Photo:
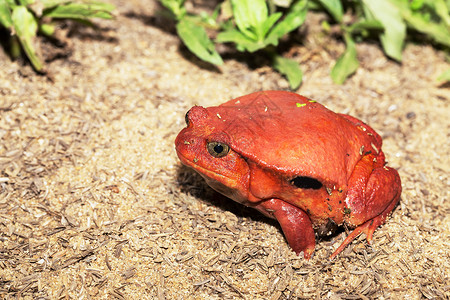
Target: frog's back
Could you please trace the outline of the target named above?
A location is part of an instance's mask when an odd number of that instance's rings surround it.
[[[277,91],[266,91],[251,94],[231,100],[217,107],[209,107],[209,111],[217,116],[217,125],[230,137],[232,149],[248,159],[252,160],[264,167],[271,168],[287,174],[309,176],[327,181],[334,181],[340,184],[345,184],[359,158],[358,153],[361,146],[370,147],[371,143],[377,145],[376,135],[368,136],[365,130],[366,125],[354,118],[350,120],[329,110],[319,103],[294,93]]]

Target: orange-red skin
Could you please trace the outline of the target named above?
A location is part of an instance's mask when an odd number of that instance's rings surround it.
[[[278,220],[289,244],[297,254],[303,251],[305,258],[311,258],[315,245],[315,232],[325,233],[334,225],[345,224],[355,229],[331,256],[332,259],[361,232],[366,232],[369,243],[376,228],[381,225],[398,202],[401,194],[401,182],[397,171],[386,166],[384,154],[381,149],[382,143],[381,137],[370,127],[354,117],[335,113],[314,101],[294,93],[281,91],[267,91],[254,93],[231,100],[219,106],[206,108],[195,106],[187,114],[188,126],[180,132],[175,141],[177,153],[182,163],[192,168],[202,175],[210,186],[232,199],[245,205],[253,207],[265,214]],[[323,186],[319,189],[299,188],[290,183],[292,179],[299,176],[311,177],[321,182]],[[231,146],[228,155],[220,158],[213,157],[206,149],[207,142],[220,142]]]

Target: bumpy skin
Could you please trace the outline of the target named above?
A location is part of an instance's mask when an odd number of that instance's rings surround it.
[[[177,153],[182,163],[192,168],[202,175],[210,186],[233,200],[255,208],[270,217],[277,219],[291,248],[298,254],[303,251],[305,258],[310,259],[315,247],[315,234],[330,234],[336,226],[344,223],[354,230],[331,256],[332,259],[339,253],[357,236],[362,232],[366,233],[369,244],[376,228],[381,225],[398,202],[401,194],[401,183],[397,171],[385,165],[385,157],[381,149],[382,141],[380,136],[371,128],[359,120],[348,115],[336,114],[314,101],[294,93],[278,91],[264,91],[236,98],[219,106],[206,108],[195,106],[186,115],[187,127],[180,132],[175,141]],[[229,151],[222,157],[213,156],[206,145],[213,142],[229,147]]]

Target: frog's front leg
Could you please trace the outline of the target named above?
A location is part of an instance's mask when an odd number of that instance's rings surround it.
[[[338,254],[362,232],[366,234],[368,243],[371,244],[374,231],[383,223],[399,201],[401,192],[401,182],[397,171],[385,165],[384,155],[381,151],[378,155],[369,154],[364,156],[357,164],[352,174],[348,183],[349,189],[345,202],[347,207],[344,208],[345,222],[352,227],[356,227],[330,257],[331,260]]]
[[[310,259],[315,247],[315,236],[311,221],[308,215],[304,211],[299,208],[279,199],[269,199],[271,200],[266,200],[256,206],[257,209],[268,215],[275,217],[279,223],[290,246],[298,256],[303,251],[305,259]]]

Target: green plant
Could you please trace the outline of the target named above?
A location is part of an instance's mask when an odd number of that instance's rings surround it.
[[[216,21],[219,10],[217,9],[214,11],[211,17],[206,14],[199,16],[188,14],[184,6],[185,0],[159,0],[166,8],[168,8],[172,16],[177,22],[176,29],[179,36],[188,49],[195,54],[201,59],[207,62],[217,65],[221,65],[223,62],[219,54],[216,52],[214,43],[209,38],[205,29],[207,27],[217,27]]]
[[[210,16],[204,12],[198,15],[187,12],[184,0],[160,0],[177,22],[177,33],[189,50],[205,61],[218,65],[223,63],[221,56],[215,49],[217,43],[233,43],[238,51],[251,52],[262,51],[268,54],[275,69],[287,77],[291,87],[295,89],[301,84],[302,74],[299,64],[295,61],[282,57],[277,51],[277,46],[281,38],[302,25],[309,9],[324,11],[330,15],[331,20],[323,23],[324,31],[331,33],[328,29],[332,26],[337,27],[346,45],[346,49],[336,62],[331,71],[332,81],[341,84],[360,67],[357,57],[356,42],[370,38],[378,38],[385,53],[391,59],[401,62],[404,45],[409,33],[415,36],[419,33],[423,40],[432,42],[448,50],[450,46],[450,0],[356,0],[352,1],[332,0],[224,0]],[[439,76],[440,80],[448,80],[448,72]],[[285,12],[276,10],[283,5],[288,8]],[[207,32],[212,32],[210,36],[216,36],[215,40],[210,39]],[[229,17],[224,19],[223,14]]]
[[[260,50],[265,51],[269,56],[275,69],[287,76],[292,88],[296,88],[301,84],[302,74],[299,64],[292,60],[283,57],[276,53],[274,47],[278,45],[279,39],[289,32],[297,28],[304,22],[307,9],[307,0],[295,1],[284,15],[280,12],[269,13],[269,8],[264,0],[228,0],[223,3],[222,8],[228,9],[233,18],[222,22],[216,22],[220,9],[219,5],[210,17],[206,15],[200,16],[188,14],[184,6],[184,0],[162,0],[161,3],[168,8],[177,22],[177,33],[189,50],[205,61],[219,65],[223,63],[222,59],[215,49],[215,43],[234,43],[238,51],[254,52]],[[207,28],[219,31],[214,43],[208,36],[206,30]]]
[[[438,0],[379,0],[375,1],[369,0],[354,1],[347,11],[354,11],[355,17],[353,22],[344,21],[344,12],[341,0],[318,0],[317,3],[332,16],[334,20],[340,27],[346,46],[346,50],[338,59],[331,72],[332,79],[337,83],[342,83],[357,70],[359,64],[357,57],[355,42],[355,37],[360,40],[373,34],[379,38],[385,54],[396,61],[401,62],[403,49],[407,35],[407,28],[422,33],[427,38],[445,47],[450,47],[450,17],[449,13],[450,1]]]
[[[235,26],[229,26],[217,35],[216,42],[220,43],[229,42],[234,43],[239,51],[243,51],[254,52],[260,50],[265,50],[270,56],[272,60],[272,64],[275,69],[287,77],[292,88],[296,88],[301,84],[302,78],[302,72],[298,63],[292,60],[283,57],[276,53],[274,46],[278,45],[280,39],[286,34],[299,27],[304,21],[306,17],[307,7],[307,0],[296,1],[291,5],[289,10],[280,21],[282,14],[281,12],[269,13],[267,5],[264,0],[231,0],[231,4],[235,22]]]
[[[43,64],[36,51],[34,41],[38,33],[47,36],[53,36],[55,32],[56,28],[54,21],[58,19],[71,19],[91,25],[90,18],[95,18],[112,19],[112,12],[115,8],[113,5],[100,2],[90,1],[44,0],[0,0],[0,27],[6,28],[10,33],[10,52],[13,57],[18,57],[22,49],[28,58],[36,71],[42,72],[44,68]]]

